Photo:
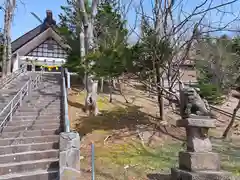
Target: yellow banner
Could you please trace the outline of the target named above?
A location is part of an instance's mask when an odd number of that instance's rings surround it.
[[[36,66],[40,66],[42,68],[48,68],[49,72],[50,71],[55,68],[57,71],[59,68],[59,66],[55,66],[41,65],[39,64],[34,61],[31,61],[32,64]]]

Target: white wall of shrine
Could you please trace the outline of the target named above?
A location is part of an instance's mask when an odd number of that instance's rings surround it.
[[[32,65],[33,70],[35,66],[52,67],[61,67],[64,63],[65,65],[66,59],[62,58],[52,58],[42,57],[26,56],[22,56],[16,55],[16,56],[12,58],[13,66],[13,72],[19,69],[22,64]]]

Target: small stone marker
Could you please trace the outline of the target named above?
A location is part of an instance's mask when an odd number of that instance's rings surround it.
[[[187,141],[187,150],[184,152],[179,152],[179,168],[171,168],[171,176],[172,180],[235,180],[231,173],[220,170],[220,158],[218,153],[212,152],[212,145],[208,136],[208,132],[209,128],[213,128],[217,126],[215,126],[215,119],[212,119],[206,116],[193,116],[188,118],[179,120],[177,122],[177,126],[181,127],[185,127],[186,131]]]

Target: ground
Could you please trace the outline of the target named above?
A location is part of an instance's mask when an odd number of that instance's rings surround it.
[[[90,117],[83,111],[83,107],[85,94],[81,87],[77,85],[81,80],[73,80],[72,88],[69,92],[68,103],[69,101],[69,115],[71,123],[71,128],[79,133],[81,137],[81,168],[83,173],[84,179],[91,179],[91,144],[93,143],[95,147],[95,174],[97,180],[135,180],[154,179],[154,174],[159,173],[168,173],[171,167],[177,166],[178,152],[185,147],[183,143],[185,131],[174,126],[174,122],[178,117],[169,110],[166,114],[166,121],[160,123],[161,127],[157,129],[155,124],[160,124],[156,117],[158,113],[158,108],[154,98],[150,98],[146,93],[137,86],[133,87],[125,86],[124,93],[130,103],[126,103],[123,97],[116,92],[113,96],[113,102],[109,104],[109,98],[106,90],[99,94],[98,103],[101,115],[94,117]],[[240,174],[240,145],[239,140],[232,140],[232,142],[226,142],[213,138],[214,149],[222,154],[222,168],[231,171],[237,175]],[[218,136],[220,130],[213,130],[210,135]]]

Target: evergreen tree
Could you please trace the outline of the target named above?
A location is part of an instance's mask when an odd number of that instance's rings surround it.
[[[125,21],[122,19],[120,14],[115,7],[117,6],[113,3],[106,1],[101,3],[98,8],[98,12],[96,16],[95,26],[95,30],[97,49],[91,56],[90,59],[95,60],[97,62],[93,65],[92,70],[95,73],[100,77],[107,77],[111,78],[116,77],[122,74],[126,69],[128,65],[129,61],[128,57],[129,53],[127,46],[127,34],[128,32],[125,26]]]

